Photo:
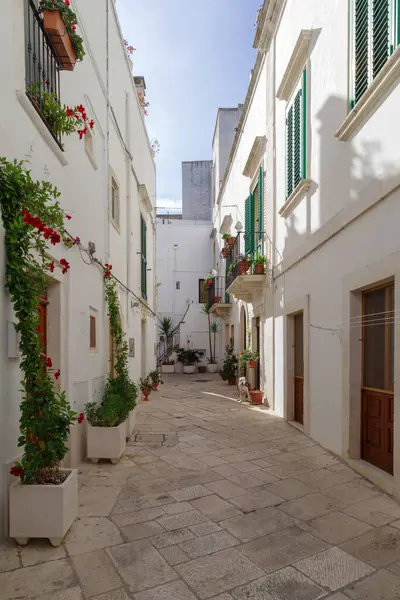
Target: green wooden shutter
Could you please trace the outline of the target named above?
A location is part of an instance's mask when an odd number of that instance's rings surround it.
[[[370,0],[354,0],[354,66],[355,70],[354,77],[354,102],[356,103],[365,92],[369,84],[369,40],[370,18]]]
[[[372,76],[375,78],[387,61],[392,51],[390,30],[391,26],[392,0],[373,0],[372,21],[372,30],[373,34],[372,43]]]
[[[254,250],[254,195],[250,193],[250,196],[246,199],[245,204],[245,253],[248,254],[252,253]]]
[[[294,110],[292,105],[288,112],[286,120],[286,196],[289,197],[293,190],[293,137],[294,115]]]
[[[294,190],[302,178],[302,89],[300,89],[296,95],[294,103],[294,120],[293,137],[294,135],[293,144],[293,188]]]
[[[141,214],[141,291],[143,299],[147,299],[147,239],[146,241],[147,235],[147,229],[145,221]]]
[[[264,184],[263,169],[264,168],[260,167],[259,172],[259,181],[258,186],[259,190],[258,201],[258,239],[261,240],[263,236],[262,234],[263,230],[263,220],[264,204],[263,199],[264,193]]]

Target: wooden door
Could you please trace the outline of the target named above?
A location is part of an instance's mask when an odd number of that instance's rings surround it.
[[[304,400],[303,396],[304,388],[304,346],[303,317],[303,312],[294,315],[294,420],[300,424],[304,424]]]
[[[39,330],[40,340],[42,348],[42,353],[47,357],[47,306],[48,304],[47,295],[41,295],[37,309],[39,320]]]
[[[362,383],[361,396],[362,416],[361,457],[368,462],[393,475],[393,432],[394,394],[394,284],[389,284],[363,293],[362,347]]]

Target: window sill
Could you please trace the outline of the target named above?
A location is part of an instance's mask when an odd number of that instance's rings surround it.
[[[309,55],[309,50],[313,33],[313,30],[302,30],[299,36],[294,49],[290,58],[277,93],[277,98],[288,102],[300,78]]]
[[[297,207],[308,191],[311,185],[311,179],[302,179],[299,183],[279,211],[280,216],[286,219],[294,210]]]
[[[385,99],[387,93],[399,77],[400,73],[400,45],[387,62],[378,75],[348,115],[334,136],[340,141],[348,141],[352,139],[380,106]]]
[[[65,154],[60,148],[50,133],[45,124],[25,93],[17,89],[16,93],[18,100],[38,130],[44,140],[63,166],[67,166],[68,164]]]

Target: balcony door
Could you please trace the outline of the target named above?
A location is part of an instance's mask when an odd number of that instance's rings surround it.
[[[393,474],[393,439],[394,415],[394,283],[363,292],[363,322],[362,345],[362,387],[361,391],[362,421],[361,455],[363,459],[384,471]]]

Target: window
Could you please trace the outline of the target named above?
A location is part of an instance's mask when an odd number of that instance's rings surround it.
[[[110,200],[111,204],[110,209],[111,214],[111,218],[115,225],[119,226],[120,214],[119,193],[119,189],[118,185],[113,177],[111,177],[111,196]]]
[[[352,6],[352,50],[351,95],[350,108],[353,108],[382,69],[400,42],[400,23],[399,16],[400,0],[351,0]]]
[[[96,348],[96,317],[92,315],[90,315],[90,325],[89,334],[90,342],[89,346],[92,350]]]
[[[209,298],[208,297],[208,291],[205,287],[205,279],[199,279],[199,303],[204,304],[204,303],[208,303]]]
[[[142,214],[140,218],[141,224],[141,293],[143,298],[147,301],[147,238],[147,227],[144,219]]]
[[[176,281],[176,290],[180,290],[180,281]]]
[[[302,77],[287,107],[286,114],[286,198],[289,198],[300,182],[306,178],[306,79],[307,73],[304,69]]]
[[[264,178],[262,166],[260,167],[257,182],[253,191],[245,202],[245,254],[251,254],[256,250],[261,251],[258,245],[262,242],[263,234],[263,214],[264,210],[263,203]]]

